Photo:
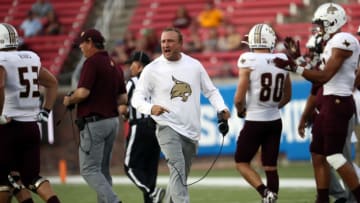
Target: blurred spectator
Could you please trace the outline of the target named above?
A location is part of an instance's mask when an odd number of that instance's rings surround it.
[[[110,54],[111,59],[115,64],[115,66],[123,75],[124,76],[124,71],[123,67],[124,63],[123,62],[116,51],[114,49]],[[124,79],[124,81],[127,81],[127,79],[125,79],[125,76]]]
[[[154,52],[155,53],[161,52],[161,49],[159,44],[159,40],[154,29],[150,28],[145,28],[141,30],[141,37],[138,39],[137,44],[136,50],[141,51],[145,51],[148,55],[152,56]]]
[[[125,63],[128,59],[131,53],[129,54],[127,54],[126,50],[126,46],[124,42],[124,40],[120,40],[116,41],[114,49],[112,53],[111,54],[112,58],[117,65],[117,67],[121,68],[123,70],[124,76],[125,81],[126,81],[130,78],[130,74],[129,65],[125,64]]]
[[[188,28],[192,22],[192,18],[189,13],[187,9],[184,6],[180,6],[178,10],[177,10],[175,15],[173,19],[172,20],[172,25],[177,28],[181,29]]]
[[[62,33],[62,26],[55,12],[53,11],[49,12],[48,11],[47,17],[44,23],[44,28],[43,28],[45,36],[46,35],[57,35],[61,33]]]
[[[204,44],[204,52],[210,52],[217,51],[218,49],[217,45],[218,43],[218,38],[219,38],[217,29],[215,28],[210,28],[208,34],[203,42]]]
[[[221,10],[215,7],[214,3],[212,0],[208,0],[205,6],[205,8],[203,11],[202,10],[198,16],[198,21],[201,27],[206,28],[212,28],[217,27],[221,24],[224,19],[224,18],[223,14]]]
[[[127,61],[129,56],[126,51],[126,46],[124,42],[124,40],[119,40],[115,42],[114,53],[115,51],[117,59],[116,62],[121,64],[123,64],[121,65],[125,64],[125,61]]]
[[[218,43],[218,47],[220,51],[232,51],[240,49],[240,48],[242,37],[236,30],[234,25],[232,24],[226,24],[224,34],[219,37]]]
[[[126,52],[128,56],[130,56],[132,52],[136,49],[136,38],[133,32],[129,31],[128,31],[126,32],[125,33],[125,34],[123,38],[124,48],[125,46],[125,52]]]
[[[191,32],[187,35],[188,37],[189,38],[185,38],[184,46],[184,50],[186,53],[201,52],[203,51],[204,47],[202,40],[197,28],[194,28],[190,27],[189,31]]]
[[[32,6],[31,10],[33,11],[36,16],[42,18],[42,17],[46,17],[49,12],[53,11],[53,7],[51,3],[45,0],[37,0]]]
[[[42,30],[42,26],[41,22],[35,15],[32,11],[31,9],[28,13],[27,18],[21,23],[20,27],[20,31],[24,33],[24,37],[30,37],[38,35],[41,31]]]
[[[246,52],[250,51],[249,45],[248,42],[248,34],[245,34],[242,38],[240,46],[240,50],[242,50]]]

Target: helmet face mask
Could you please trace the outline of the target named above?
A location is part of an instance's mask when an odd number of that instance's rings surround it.
[[[276,41],[276,37],[275,33],[271,27],[269,25],[265,24],[258,24],[254,26],[253,26],[248,35],[248,41],[250,50],[251,49],[269,49],[271,52],[274,49]]]
[[[12,25],[4,23],[0,23],[0,49],[15,49],[17,48],[19,43],[19,39],[18,34],[16,30]]]
[[[327,41],[330,37],[330,35],[338,31],[347,21],[347,17],[345,11],[340,5],[333,3],[327,3],[320,5],[315,12],[312,21],[315,24],[319,25],[322,29],[323,39]]]

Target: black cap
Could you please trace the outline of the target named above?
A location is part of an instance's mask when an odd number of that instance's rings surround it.
[[[94,29],[89,29],[87,30],[82,32],[77,40],[77,44],[80,44],[85,41],[91,41],[95,43],[103,44],[105,41],[104,37],[102,35],[98,30]]]
[[[151,62],[151,61],[148,55],[143,51],[137,51],[133,53],[130,57],[125,63],[128,64],[130,64],[135,61],[141,62],[143,65],[144,66],[145,66]]]

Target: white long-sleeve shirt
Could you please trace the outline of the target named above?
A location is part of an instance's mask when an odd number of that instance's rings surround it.
[[[178,61],[169,61],[162,55],[146,66],[141,75],[131,101],[132,105],[140,112],[146,114],[151,114],[151,109],[154,104],[162,106],[170,111],[169,113],[166,112],[159,116],[151,116],[156,121],[158,125],[165,125],[170,127],[180,134],[195,140],[200,140],[200,99],[201,91],[207,99],[208,98],[211,104],[218,112],[228,108],[225,104],[223,99],[218,90],[213,84],[207,73],[201,63],[197,60],[183,53]],[[151,96],[151,104],[144,99]]]

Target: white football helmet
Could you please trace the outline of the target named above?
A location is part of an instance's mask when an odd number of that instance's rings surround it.
[[[330,34],[334,33],[340,29],[347,21],[347,18],[345,10],[339,5],[335,3],[326,3],[321,5],[320,5],[315,12],[312,21],[314,24],[318,24],[322,25],[325,33],[323,33],[323,38],[324,40],[328,40],[330,38]]]
[[[17,48],[19,43],[19,39],[18,34],[16,30],[12,25],[5,23],[0,23],[0,49]]]
[[[269,51],[273,51],[274,48],[276,43],[276,37],[275,33],[271,27],[269,25],[265,24],[255,24],[257,25],[253,26],[248,35],[248,41],[250,50],[251,49],[263,48],[267,48],[271,50]]]

